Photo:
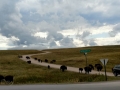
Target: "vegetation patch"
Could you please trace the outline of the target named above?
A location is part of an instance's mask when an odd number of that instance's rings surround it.
[[[65,64],[66,66],[83,67],[85,66],[85,57],[81,52],[80,54],[80,50],[85,49],[91,49],[91,53],[90,51],[87,55],[88,60],[88,64],[90,64],[101,63],[99,59],[104,58],[108,58],[109,61],[108,62],[106,68],[108,69],[106,70],[111,72],[111,68],[115,65],[120,63],[120,46],[105,46],[101,47],[95,47],[77,48],[60,49],[46,50],[42,51],[32,50],[1,50],[0,53],[0,69],[1,73],[0,74],[4,76],[9,75],[13,75],[14,77],[14,84],[23,84],[48,83],[75,83],[88,82],[92,82],[105,81],[105,79],[104,75],[90,75],[82,73],[69,72],[67,71],[63,72],[58,69],[51,69],[53,68],[48,69],[47,67],[43,67],[39,65],[29,64],[27,62],[23,61],[19,58],[18,59],[18,55],[33,54],[44,53],[42,52],[47,51],[51,52],[51,53],[32,56],[33,58],[35,57],[39,58],[44,61],[44,59],[48,59],[49,63],[48,61],[49,64],[52,59],[56,60],[55,64]],[[108,81],[115,80],[120,80],[120,77],[108,77]]]

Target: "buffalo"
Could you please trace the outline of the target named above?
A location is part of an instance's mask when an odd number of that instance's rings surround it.
[[[91,64],[89,64],[89,67],[93,70],[94,70],[94,66]]]
[[[53,61],[50,61],[50,63],[53,63]]]
[[[61,66],[60,67],[60,71],[61,69],[63,73],[66,69],[67,71],[67,66],[63,65]]]
[[[50,65],[48,65],[48,69],[50,69]]]
[[[28,64],[32,64],[31,63],[30,59],[29,61],[27,61]]]
[[[33,58],[36,60],[37,60],[37,58]]]
[[[46,60],[45,58],[45,62],[48,62],[47,58]]]
[[[103,67],[101,64],[95,64],[95,66],[97,70],[97,71],[101,71]]]
[[[83,68],[79,68],[79,74],[81,72],[82,74]]]
[[[5,81],[8,83],[13,83],[13,76],[12,75],[8,75],[6,76],[5,77]]]
[[[28,56],[26,56],[26,59],[30,59],[30,57]]]
[[[39,62],[42,60],[38,59],[38,63]]]
[[[3,80],[4,82],[4,76],[2,75],[0,75],[0,84]]]
[[[55,63],[56,61],[57,60],[54,60],[50,61],[50,63]]]
[[[91,72],[92,71],[91,67],[87,66],[88,67],[84,67],[85,73],[87,74],[88,72],[88,75],[90,71]]]

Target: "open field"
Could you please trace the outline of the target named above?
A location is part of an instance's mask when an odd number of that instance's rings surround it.
[[[120,45],[115,45],[117,46],[102,46],[90,47],[76,48],[60,49],[56,49],[46,50],[51,52],[52,53],[40,55],[34,56],[32,57],[36,57],[44,60],[45,58],[49,60],[49,61],[53,59],[55,59],[57,61],[56,64],[64,64],[68,66],[81,67],[85,67],[86,65],[86,59],[83,53],[80,53],[80,50],[89,49],[91,49],[91,52],[88,52],[87,56],[88,62],[88,64],[93,64],[93,65],[97,63],[101,63],[100,60],[102,58],[106,59],[107,58],[109,60],[106,66],[108,72],[111,72],[111,69],[114,65],[119,64],[120,64]]]
[[[60,70],[56,69],[48,69],[47,67],[43,67],[38,65],[31,64],[27,64],[27,63],[18,58],[18,54],[22,55],[29,54],[42,53],[42,51],[32,50],[0,50],[0,74],[5,76],[10,74],[14,76],[14,84],[26,84],[45,83],[71,83],[86,82],[90,82],[105,81],[104,76],[100,75],[89,75],[72,72],[61,72]],[[55,63],[59,64],[63,64],[71,66],[80,67],[86,66],[85,65],[85,58],[83,54],[79,52],[82,49],[88,49],[86,48],[74,48],[70,49],[62,49],[50,50],[46,50],[51,52],[53,53],[38,55],[39,56],[34,56],[32,57],[37,57],[41,59],[45,59],[46,58],[49,60],[55,59],[58,61]],[[87,47],[92,50],[89,52],[87,56],[88,58],[88,63],[94,64],[95,63],[100,63],[99,58],[108,58],[109,60],[108,64],[107,65],[107,71],[110,71],[111,67],[112,67],[116,64],[119,64],[120,54],[120,46],[106,46],[102,47]],[[120,80],[120,77],[108,77],[108,80]]]

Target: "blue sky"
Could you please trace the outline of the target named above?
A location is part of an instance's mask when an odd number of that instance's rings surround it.
[[[0,31],[0,50],[15,49],[38,49],[61,48],[79,47],[92,46],[113,45],[119,45],[120,43],[120,0],[0,0]]]

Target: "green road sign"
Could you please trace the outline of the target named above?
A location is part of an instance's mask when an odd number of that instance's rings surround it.
[[[80,50],[81,53],[86,53],[91,51],[91,49],[88,49],[84,50]]]

